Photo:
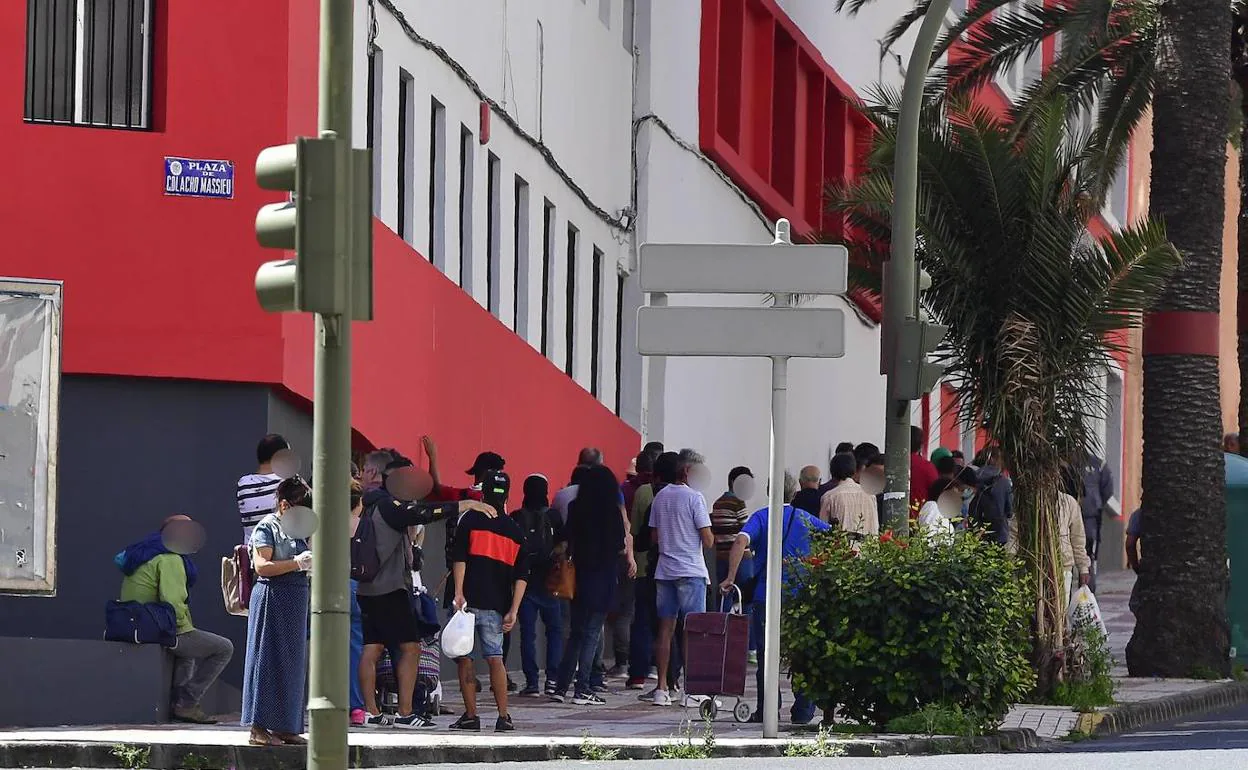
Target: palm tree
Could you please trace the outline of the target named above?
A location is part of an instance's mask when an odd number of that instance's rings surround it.
[[[1038,49],[1044,40],[1060,35],[1059,54],[1050,71],[1026,88],[1012,115],[1016,131],[1025,129],[1054,94],[1067,94],[1067,116],[1095,110],[1090,169],[1102,191],[1122,163],[1124,143],[1152,102],[1154,143],[1150,215],[1164,224],[1184,260],[1145,326],[1143,505],[1145,568],[1136,583],[1137,626],[1126,657],[1132,675],[1186,676],[1198,668],[1227,674],[1229,642],[1226,614],[1225,510],[1217,350],[1217,332],[1230,67],[1232,1],[1068,0],[1055,6],[1034,0],[1020,8],[1005,9],[1010,0],[980,0],[939,41],[936,56],[956,48],[947,65],[934,70],[932,93],[953,97],[972,92]],[[914,10],[898,21],[888,39],[895,40],[926,11],[928,0],[919,0]],[[851,12],[870,0],[840,0]]]
[[[1137,324],[1179,262],[1160,224],[1146,220],[1095,241],[1087,232],[1088,219],[1098,210],[1090,133],[1072,134],[1067,130],[1065,99],[1057,96],[1035,107],[1029,129],[1019,133],[1012,121],[995,117],[987,110],[957,102],[927,107],[920,128],[917,262],[933,279],[923,304],[950,331],[943,354],[950,376],[961,382],[960,407],[966,417],[982,418],[1007,457],[1014,483],[1020,550],[1038,595],[1035,656],[1041,691],[1047,691],[1059,671],[1064,617],[1059,599],[1062,583],[1055,528],[1060,464],[1091,446],[1087,416],[1103,411],[1105,395],[1100,384],[1112,348],[1111,333]],[[864,110],[876,129],[875,143],[862,179],[829,192],[830,208],[846,217],[849,246],[864,275],[878,274],[889,239],[898,94],[882,90],[878,107]]]

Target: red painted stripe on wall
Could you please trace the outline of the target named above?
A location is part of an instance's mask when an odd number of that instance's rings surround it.
[[[1215,312],[1169,311],[1149,314],[1144,321],[1143,355],[1195,355],[1215,357],[1219,356],[1219,314]]]

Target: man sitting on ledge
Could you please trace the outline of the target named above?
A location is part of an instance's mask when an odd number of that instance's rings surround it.
[[[133,601],[142,603],[165,602],[173,607],[176,619],[177,644],[171,651],[175,657],[172,710],[174,720],[202,724],[216,724],[202,710],[200,702],[207,689],[215,682],[232,657],[234,645],[228,638],[194,628],[188,604],[188,592],[196,583],[197,571],[190,558],[182,554],[196,552],[203,543],[203,529],[186,515],[174,515],[165,520],[161,529],[127,548],[117,556],[116,563],[124,574],[120,594],[121,601]]]

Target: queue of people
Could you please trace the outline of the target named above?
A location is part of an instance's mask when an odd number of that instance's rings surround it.
[[[756,663],[765,645],[764,601],[769,510],[752,503],[759,490],[749,467],[732,467],[723,492],[708,505],[706,494],[713,484],[703,457],[695,450],[668,451],[657,441],[646,445],[619,479],[594,447],[581,450],[567,484],[554,492],[546,475],[529,474],[513,506],[504,457],[483,451],[466,472],[473,484],[460,488],[443,484],[435,442],[424,437],[425,468],[392,449],[371,451],[352,466],[350,539],[352,544],[350,693],[353,726],[431,729],[449,710],[440,705],[438,663],[442,623],[459,610],[473,613],[475,650],[456,659],[464,711],[450,729],[481,730],[474,652],[488,670],[499,733],[515,730],[508,697],[543,698],[589,707],[605,704],[608,676],[624,677],[624,686],[655,706],[696,703],[700,696],[681,696],[683,622],[689,614],[705,612],[711,595],[740,596],[751,616],[749,658]],[[298,745],[304,742],[308,646],[309,574],[314,566],[314,544],[300,513],[313,507],[310,485],[298,475],[298,461],[284,437],[270,434],[258,442],[256,471],[240,478],[235,491],[254,578],[248,613],[242,713],[254,746]],[[192,626],[186,598],[196,579],[190,542],[203,531],[186,517],[171,517],[160,530],[116,556],[124,576],[122,599],[170,603],[176,612],[178,675],[172,715],[186,722],[211,722],[198,703],[233,655],[230,641]],[[1015,547],[1011,486],[999,448],[988,446],[969,465],[959,451],[942,448],[925,458],[925,435],[916,427],[912,436],[910,501],[920,532],[946,539],[970,520],[1003,546]],[[827,482],[815,464],[783,479],[782,551],[787,561],[810,553],[812,533],[836,527],[858,539],[881,533],[883,456],[873,443],[844,444],[830,457]],[[1103,514],[1113,489],[1103,462],[1064,470],[1059,507],[1068,591],[1094,577],[1095,535],[1088,518]],[[424,582],[426,528],[446,523],[445,577],[432,587]],[[522,683],[513,682],[504,666],[513,633],[519,631]],[[813,720],[815,705],[799,694],[790,714],[795,724]],[[390,715],[381,694],[387,687],[395,697]],[[539,660],[539,630],[545,639],[545,654]]]

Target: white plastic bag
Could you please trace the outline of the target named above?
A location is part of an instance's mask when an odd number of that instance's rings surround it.
[[[1098,628],[1101,633],[1107,637],[1108,633],[1097,601],[1091,590],[1086,586],[1081,586],[1075,593],[1070,603],[1068,611],[1068,624],[1073,630],[1091,626]]]
[[[475,645],[475,617],[473,613],[461,610],[455,613],[450,619],[442,632],[441,639],[443,653],[452,660],[471,655]]]

